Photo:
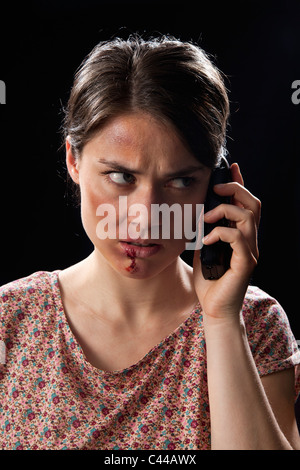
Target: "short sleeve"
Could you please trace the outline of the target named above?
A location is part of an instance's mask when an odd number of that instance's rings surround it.
[[[245,297],[243,309],[243,314],[249,343],[256,365],[258,371],[261,376],[280,371],[291,367],[295,367],[295,393],[297,398],[300,391],[300,352],[298,346],[291,329],[287,315],[280,304],[273,298],[257,287],[250,286]]]

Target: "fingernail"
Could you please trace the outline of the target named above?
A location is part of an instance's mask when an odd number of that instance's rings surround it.
[[[208,212],[204,214],[204,220],[206,220],[210,218],[213,214],[213,213],[212,209],[211,211],[208,211]]]
[[[206,236],[202,238],[202,242],[204,245],[206,241],[207,242],[209,240],[210,236],[210,234],[206,235]]]

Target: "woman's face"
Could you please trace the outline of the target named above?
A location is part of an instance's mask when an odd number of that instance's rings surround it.
[[[67,141],[67,163],[70,174],[74,181],[80,185],[82,223],[87,234],[97,250],[116,271],[127,277],[144,278],[152,277],[176,261],[179,255],[184,251],[186,242],[183,223],[190,222],[191,228],[195,229],[190,220],[184,222],[184,205],[190,205],[195,223],[196,204],[204,203],[210,175],[210,170],[194,158],[171,125],[164,124],[148,114],[136,113],[121,115],[112,119],[84,146],[80,160],[74,160],[69,143]],[[177,203],[177,221],[175,227],[170,207]],[[154,216],[155,207],[164,208],[164,212],[155,212],[159,216]],[[109,229],[109,238],[105,238],[104,232]],[[183,236],[179,235],[181,225]]]

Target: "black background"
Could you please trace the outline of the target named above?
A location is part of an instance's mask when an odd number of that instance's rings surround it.
[[[299,289],[300,249],[299,142],[300,106],[292,103],[292,82],[300,79],[300,1],[245,1],[241,2],[163,1],[136,1],[56,0],[26,2],[1,5],[0,60],[0,80],[6,81],[7,103],[0,106],[1,204],[1,260],[0,285],[35,271],[61,269],[77,262],[91,252],[91,246],[81,226],[79,209],[74,207],[67,196],[61,133],[62,107],[66,104],[74,73],[85,56],[98,41],[115,36],[127,37],[129,33],[153,34],[158,33],[171,34],[183,40],[195,41],[214,57],[218,67],[228,76],[227,85],[230,91],[231,111],[228,145],[232,162],[237,161],[240,165],[247,188],[262,200],[262,220],[259,235],[260,260],[252,281],[277,298],[286,310],[296,338],[300,338],[300,314],[297,299]]]

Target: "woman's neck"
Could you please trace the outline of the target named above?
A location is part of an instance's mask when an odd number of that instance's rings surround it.
[[[168,312],[173,311],[188,313],[197,302],[197,297],[193,286],[192,269],[179,257],[163,271],[150,279],[135,279],[122,276],[104,261],[100,253],[95,250],[86,259],[62,272],[60,276],[61,281],[68,290],[76,301],[86,305],[95,315],[109,312],[110,320],[120,320],[135,324],[149,320]]]

